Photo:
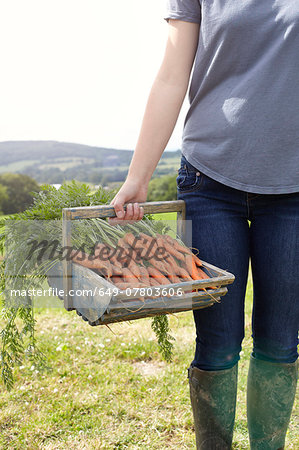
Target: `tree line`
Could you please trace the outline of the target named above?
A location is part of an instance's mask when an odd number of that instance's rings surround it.
[[[40,191],[40,184],[33,178],[25,174],[5,173],[0,175],[0,213],[6,215],[22,212],[32,204],[35,193]],[[172,175],[165,175],[153,178],[151,180],[149,184],[147,201],[158,201],[175,200],[177,199],[176,174]],[[99,183],[103,186],[104,184],[109,186],[109,182]],[[121,187],[122,183],[118,186]]]

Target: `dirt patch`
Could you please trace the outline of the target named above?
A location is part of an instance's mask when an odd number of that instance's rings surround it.
[[[147,377],[159,375],[164,372],[166,364],[166,363],[161,362],[145,361],[139,361],[132,364],[138,373],[139,373],[144,376],[149,376]]]

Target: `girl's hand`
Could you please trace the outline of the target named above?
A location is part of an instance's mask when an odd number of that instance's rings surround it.
[[[144,209],[137,204],[146,201],[147,197],[148,185],[143,183],[143,184],[132,179],[127,179],[109,205],[115,206],[114,207],[117,217],[113,218],[108,218],[108,223],[111,225],[120,224],[133,223],[142,219],[144,213]],[[126,212],[123,207],[126,203]]]

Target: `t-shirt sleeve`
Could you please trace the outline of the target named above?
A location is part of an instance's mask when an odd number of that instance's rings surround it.
[[[185,21],[199,23],[200,25],[201,19],[201,9],[200,0],[166,0],[166,11],[164,15],[164,19],[168,22],[169,19],[179,19]]]

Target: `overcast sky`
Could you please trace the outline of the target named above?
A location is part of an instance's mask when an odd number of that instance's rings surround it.
[[[136,144],[148,94],[163,57],[169,24],[163,19],[167,0],[0,0],[0,49],[1,55],[0,84],[0,141],[15,140],[57,140],[99,146],[133,149]],[[167,148],[180,148],[183,121],[187,109],[187,97],[175,130]]]

